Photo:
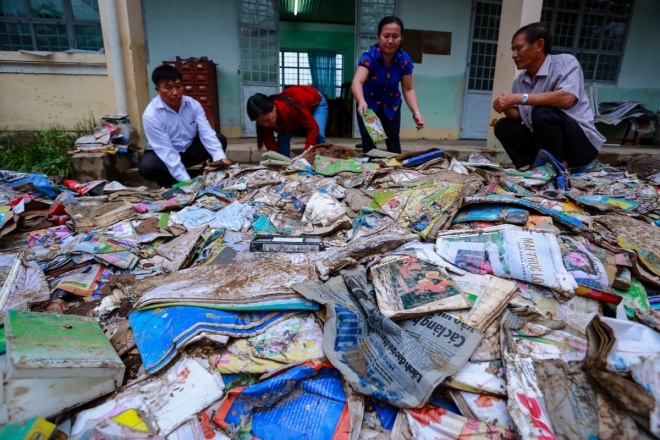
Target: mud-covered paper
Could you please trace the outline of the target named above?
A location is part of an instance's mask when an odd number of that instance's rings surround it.
[[[436,242],[436,252],[447,261],[473,273],[494,275],[499,277],[516,279],[546,286],[564,293],[571,298],[577,285],[574,279],[565,269],[556,236],[552,232],[537,230],[530,230],[507,225],[462,232],[449,231],[439,235]]]
[[[307,298],[326,305],[327,318],[324,328],[323,348],[327,357],[357,391],[400,408],[418,407],[426,402],[437,385],[446,377],[456,372],[466,361],[479,344],[482,336],[472,328],[449,315],[443,314],[430,315],[406,321],[403,329],[380,312],[373,300],[373,287],[367,282],[366,271],[362,265],[353,269],[341,271],[342,276],[329,279],[326,283],[306,282],[293,285],[294,289]]]
[[[455,310],[469,308],[470,304],[466,296],[459,287],[442,267],[412,256],[395,256],[385,257],[383,262],[370,268],[379,308],[384,315],[392,319],[399,319],[421,315],[443,310]]]

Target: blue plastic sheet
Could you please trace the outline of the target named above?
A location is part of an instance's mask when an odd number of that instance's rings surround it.
[[[395,421],[399,411],[399,409],[395,407],[383,403],[371,402],[380,419],[382,427],[387,430],[392,430],[394,426]]]
[[[440,396],[433,396],[429,399],[428,403],[435,406],[445,409],[453,413],[458,415],[463,416],[463,415],[458,407],[455,403],[444,398]]]
[[[20,192],[48,198],[52,200],[58,196],[59,192],[52,185],[46,176],[42,174],[35,174],[21,173],[10,171],[0,170],[0,184]]]
[[[236,430],[240,438],[257,438],[262,440],[325,439],[348,439],[350,434],[350,423],[348,415],[348,407],[340,373],[334,368],[324,367],[320,364],[305,364],[291,369],[280,375],[250,386],[231,390],[228,396],[214,418],[214,422],[224,429]]]
[[[552,155],[548,151],[541,149],[538,154],[534,162],[534,167],[539,167],[544,165],[550,163],[557,172],[557,176],[555,180],[556,185],[557,189],[567,191],[571,189],[570,182],[568,176],[568,172],[567,168]]]
[[[129,321],[135,337],[136,345],[139,350],[145,370],[150,373],[154,373],[166,366],[185,345],[194,337],[205,332],[209,334],[240,338],[244,338],[260,334],[273,325],[295,314],[287,311],[271,312],[236,312],[189,306],[174,306],[162,308],[136,311],[129,315]]]
[[[432,151],[426,153],[411,157],[408,158],[402,161],[402,165],[411,167],[420,165],[428,161],[444,156],[443,150],[440,149]]]

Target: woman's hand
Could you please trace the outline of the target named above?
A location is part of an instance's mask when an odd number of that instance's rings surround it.
[[[362,101],[357,103],[357,110],[360,115],[366,115],[368,108],[366,101],[362,100]]]
[[[356,102],[356,109],[360,115],[367,114],[368,106],[364,97],[363,86],[366,81],[367,77],[369,73],[368,69],[363,66],[358,66],[351,84],[351,88],[353,96]]]
[[[416,127],[418,130],[424,128],[425,120],[421,113],[417,112],[413,114],[413,118],[416,125]]]

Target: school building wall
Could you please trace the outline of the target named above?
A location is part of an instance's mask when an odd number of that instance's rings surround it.
[[[173,59],[177,56],[182,58],[206,56],[216,64],[221,131],[228,137],[241,137],[241,118],[240,47],[238,36],[237,2],[233,0],[199,0],[187,3],[174,0],[142,0],[147,46],[147,69],[149,74],[165,60]],[[149,80],[150,94],[152,98],[157,96],[152,84]]]
[[[617,84],[597,84],[599,102],[629,100],[634,100],[645,104],[649,110],[656,111],[660,108],[660,28],[657,23],[660,18],[660,0],[637,0],[634,5],[633,13],[621,68],[618,79]]]
[[[406,29],[451,32],[451,53],[447,55],[423,54],[422,64],[416,64],[413,76],[414,84],[417,94],[420,110],[425,118],[425,127],[422,131],[416,129],[408,108],[403,104],[401,138],[457,139],[459,134],[461,114],[465,91],[465,81],[466,63],[470,32],[471,2],[463,0],[444,0],[441,5],[435,0],[407,0],[399,2],[398,13]],[[405,47],[405,29],[404,31],[404,49]]]
[[[17,52],[0,52],[0,88],[2,95],[0,102],[0,132],[8,133],[17,132],[37,132],[56,125],[61,126],[68,130],[74,130],[76,125],[92,115],[96,118],[114,113],[114,98],[106,70],[105,54],[74,54],[56,53],[45,56],[28,54]],[[84,75],[80,71],[87,71]]]
[[[109,61],[106,54],[73,54],[57,53],[46,56],[0,51],[0,90],[4,91],[0,104],[0,131],[39,131],[55,123],[72,130],[76,124],[91,114],[97,117],[115,112],[115,99]],[[130,66],[134,75],[147,75],[164,60],[179,56],[184,58],[206,56],[217,64],[220,116],[223,133],[231,137],[240,137],[242,120],[237,1],[233,0],[197,0],[193,6],[173,0],[141,0],[146,48],[146,68],[136,64]],[[444,0],[440,6],[437,0],[408,0],[399,2],[398,13],[408,29],[452,32],[451,54],[446,55],[423,54],[423,62],[416,65],[414,77],[420,108],[426,119],[426,128],[417,132],[405,104],[402,122],[402,137],[409,138],[456,139],[459,135],[461,115],[465,93],[465,72],[470,33],[471,2],[463,0]],[[660,2],[656,0],[636,0],[618,81],[614,84],[597,84],[600,102],[630,99],[642,102],[655,112],[660,106],[660,28],[655,25],[660,15]],[[310,49],[331,47],[346,52],[344,78],[350,82],[354,69],[353,34],[349,26],[288,23],[280,23],[280,47],[287,49]],[[150,81],[142,81],[148,84],[149,96],[154,98],[155,92]],[[137,92],[143,86],[141,81],[136,81]],[[132,121],[136,121],[141,115],[131,114]]]

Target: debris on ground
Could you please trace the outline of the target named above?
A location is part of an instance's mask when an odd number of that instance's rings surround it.
[[[660,438],[660,165],[646,161],[627,161],[622,167],[597,162],[569,171],[543,150],[531,170],[520,171],[495,164],[477,153],[467,158],[451,157],[439,149],[395,155],[373,150],[363,156],[344,146],[323,143],[292,159],[265,152],[261,165],[206,166],[204,175],[166,189],[133,188],[107,181],[52,183],[43,175],[0,171],[0,367],[0,439],[250,439],[489,439]]]

